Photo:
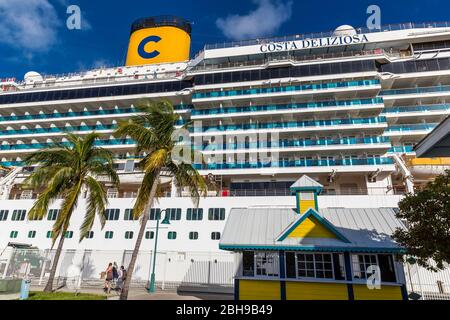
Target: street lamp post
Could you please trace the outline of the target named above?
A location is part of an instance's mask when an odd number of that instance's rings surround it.
[[[150,282],[148,290],[149,293],[153,293],[156,291],[155,274],[156,259],[157,253],[157,248],[159,229],[159,221],[161,217],[163,212],[165,213],[165,217],[161,224],[165,224],[166,225],[170,224],[169,216],[166,209],[160,211],[160,213],[159,218],[156,212],[156,219],[157,221],[155,235],[155,241],[153,255],[152,271],[150,279]]]

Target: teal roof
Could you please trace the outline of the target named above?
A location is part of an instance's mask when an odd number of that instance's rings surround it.
[[[231,210],[220,243],[220,248],[226,250],[243,250],[247,249],[262,250],[328,251],[341,252],[347,251],[356,252],[384,252],[388,253],[405,251],[390,237],[397,228],[404,228],[403,223],[395,217],[395,211],[390,208],[374,208],[362,209],[332,208],[322,209],[318,212],[313,210],[299,217],[295,210],[289,208],[265,207],[263,208],[236,208]],[[293,238],[284,236],[291,229],[303,221],[307,215],[312,215],[322,222],[325,226],[336,234],[338,238]]]

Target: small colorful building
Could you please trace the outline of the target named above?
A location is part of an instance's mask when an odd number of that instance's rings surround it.
[[[297,202],[296,208],[276,207],[236,208],[231,210],[220,244],[221,249],[236,252],[237,270],[235,278],[235,299],[240,300],[398,300],[407,299],[405,280],[401,257],[404,250],[390,237],[396,228],[405,228],[401,221],[397,219],[393,208],[376,208],[366,209],[334,208],[318,209],[318,196],[322,190],[323,186],[307,176],[303,176],[291,186],[291,192],[296,196]]]

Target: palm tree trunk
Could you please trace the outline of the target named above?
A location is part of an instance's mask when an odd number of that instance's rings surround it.
[[[53,284],[60,256],[61,255],[64,242],[65,238],[65,233],[62,233],[61,236],[57,249],[55,253],[55,256],[53,260],[53,263],[48,281],[44,289],[44,292],[52,292],[53,290]]]
[[[127,270],[127,276],[121,291],[120,300],[127,300],[132,277],[135,265],[140,248],[144,235],[146,228],[147,223],[149,219],[149,212],[153,204],[153,201],[155,197],[159,180],[160,174],[159,170],[155,175],[155,177],[150,194],[149,200],[147,205],[144,210],[144,214],[142,219],[140,228],[138,236],[136,242],[135,247],[132,254],[130,263]]]

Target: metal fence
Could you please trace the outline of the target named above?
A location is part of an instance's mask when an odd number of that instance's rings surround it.
[[[211,290],[219,292],[232,292],[234,273],[234,257],[232,253],[177,252],[157,252],[155,268],[156,284],[161,289],[176,289],[181,287],[187,289],[197,289]],[[54,286],[58,288],[65,287],[76,289],[93,286],[102,287],[104,281],[101,276],[109,264],[116,262],[119,267],[123,265],[126,269],[131,259],[132,251],[108,251],[86,250],[64,250],[59,261]],[[22,278],[26,276],[31,280],[33,286],[45,286],[56,251],[48,250],[28,250],[8,248],[0,252],[0,278]],[[132,287],[147,287],[151,272],[153,257],[153,251],[140,251],[133,275]]]
[[[162,290],[180,289],[227,293],[232,293],[234,276],[236,272],[236,266],[233,253],[219,253],[166,251],[157,253],[156,262],[156,285]],[[110,251],[82,250],[64,250],[61,255],[56,275],[54,287],[59,288],[65,287],[76,290],[82,287],[102,287],[104,281],[101,277],[101,273],[105,271],[109,263],[116,262],[119,267],[123,265],[127,268],[131,258],[132,252],[127,250]],[[55,252],[51,250],[30,250],[7,248],[0,251],[0,278],[21,278],[28,277],[32,282],[32,286],[42,286],[46,284]],[[405,263],[404,267],[408,294],[414,293],[418,294],[422,300],[450,300],[450,268],[437,272],[433,272],[414,264]],[[140,251],[133,276],[132,287],[146,287],[151,274],[153,251]]]
[[[421,296],[421,300],[450,300],[450,268],[437,272],[430,271],[415,264],[405,264],[405,274],[408,293],[413,292]]]

